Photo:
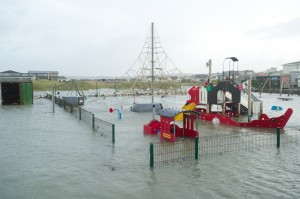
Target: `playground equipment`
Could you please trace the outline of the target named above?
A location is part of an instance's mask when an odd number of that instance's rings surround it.
[[[144,134],[155,134],[160,133],[160,138],[171,142],[175,142],[176,138],[179,137],[194,137],[199,136],[199,129],[198,131],[199,123],[199,113],[194,111],[187,110],[163,109],[158,114],[160,117],[160,121],[156,120],[155,119],[150,121],[149,123],[144,125]],[[183,118],[182,122],[178,122],[177,124],[175,119],[178,115],[182,115],[184,117]],[[182,127],[179,126],[182,125]]]
[[[197,92],[193,86],[189,92],[190,98],[185,105],[186,106],[190,103],[196,103],[195,111],[200,113],[200,119],[205,120],[212,121],[218,119],[221,124],[227,124],[237,126],[248,127],[271,128],[284,128],[292,114],[293,110],[289,108],[284,114],[278,117],[269,118],[266,114],[263,114],[263,103],[251,93],[251,78],[248,84],[248,89],[244,88],[242,83],[238,80],[233,77],[231,77],[229,72],[229,77],[224,76],[222,81],[221,81],[215,86],[210,83],[206,83],[206,87],[196,87],[200,90]],[[248,122],[238,122],[233,120],[233,118],[244,117],[241,115],[245,115],[248,114]],[[233,63],[239,60],[233,57],[230,57],[225,59],[230,59]],[[248,91],[248,95],[246,98],[242,95],[242,91]],[[251,119],[253,113],[258,115],[258,119]],[[212,108],[214,106],[218,106],[217,110]],[[198,92],[200,97],[195,96]]]
[[[272,109],[270,110],[279,111],[283,110],[281,106],[276,106],[274,105],[270,108]]]
[[[116,110],[118,114],[118,119],[121,120],[122,118],[122,112],[118,109],[116,109],[110,108],[109,111],[111,113],[115,111]]]
[[[239,80],[235,79],[234,74],[230,77],[230,68],[229,70],[229,76],[225,77],[223,71],[223,80],[216,85],[210,84],[210,76],[204,87],[191,87],[188,92],[190,99],[183,105],[182,110],[166,109],[162,109],[158,114],[160,117],[160,122],[154,119],[144,126],[144,134],[155,134],[160,133],[161,139],[165,139],[174,142],[177,137],[194,137],[198,135],[198,119],[214,122],[214,124],[224,124],[242,127],[269,128],[278,128],[283,129],[294,111],[289,107],[284,114],[278,117],[269,118],[266,114],[263,113],[263,103],[251,93],[251,78],[248,83],[248,89],[243,88],[243,84]],[[248,122],[240,122],[244,120],[235,119],[247,114],[248,118]],[[233,63],[238,61],[238,59],[234,57],[229,57],[224,60],[230,59]],[[248,91],[248,95],[246,97],[242,96],[242,92]],[[257,119],[252,118],[253,113],[258,115]],[[176,121],[182,121],[182,127],[179,127],[180,122],[176,123]],[[197,130],[194,130],[195,119],[196,121]],[[207,66],[211,67],[211,61],[210,59]],[[281,110],[277,106],[271,109]]]
[[[241,91],[236,87],[230,82],[230,81],[226,80],[221,82],[216,86],[212,87],[212,88],[209,92],[205,89],[208,93],[208,97],[207,104],[202,104],[202,106],[205,105],[205,107],[198,107],[201,103],[201,95],[199,98],[199,102],[194,110],[194,111],[199,113],[199,118],[202,120],[212,121],[218,119],[221,124],[226,124],[235,126],[248,127],[271,128],[279,128],[283,129],[293,112],[289,107],[284,114],[278,117],[269,118],[266,114],[263,114],[261,110],[259,113],[259,118],[246,122],[237,122],[233,120],[233,117],[242,117],[241,112],[240,104],[241,98]],[[231,100],[226,99],[223,102],[218,100],[218,96],[217,94],[219,91],[231,93]],[[185,105],[186,107],[190,103],[195,104],[195,101],[189,99]],[[212,108],[213,105],[219,106],[221,108],[217,110]],[[249,108],[243,107],[248,112],[253,113]],[[198,99],[194,96],[191,96],[190,99]],[[193,95],[198,92],[188,92]],[[262,102],[259,108],[262,110]],[[225,98],[226,95],[221,95],[221,97]]]
[[[84,104],[85,99],[87,99],[76,80],[73,80],[70,85],[70,91],[68,91],[67,96],[63,96],[61,97],[66,103],[71,104],[75,106],[85,105]],[[73,91],[75,91],[75,95],[73,95]],[[57,94],[59,95],[59,91]]]
[[[183,105],[182,110],[187,111],[191,111],[195,109],[197,104],[199,104],[199,87],[193,86],[193,88],[192,86],[188,92],[190,96],[190,97],[189,101],[188,99],[185,105]],[[183,113],[181,113],[176,115],[175,120],[183,120]]]

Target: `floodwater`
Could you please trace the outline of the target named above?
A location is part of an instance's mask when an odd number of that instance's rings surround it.
[[[0,198],[124,198],[300,198],[300,145],[296,144],[283,146],[279,149],[270,147],[261,150],[245,151],[205,157],[201,157],[198,161],[187,161],[149,168],[149,142],[158,140],[158,136],[143,136],[143,125],[151,120],[152,113],[133,113],[128,108],[128,104],[132,103],[133,99],[128,97],[90,97],[86,102],[84,108],[94,113],[99,118],[116,124],[116,144],[111,144],[111,137],[107,137],[92,130],[88,125],[56,106],[55,113],[52,113],[52,103],[46,99],[34,99],[34,106],[0,106]],[[264,112],[272,117],[280,115],[289,107],[293,108],[294,112],[283,133],[299,131],[300,96],[291,96],[293,101],[281,101],[277,99],[278,94],[263,94],[261,98],[264,102]],[[261,131],[271,133],[276,130],[238,128],[224,125],[216,125],[209,122],[201,122],[200,127],[201,136],[211,134],[250,132]],[[155,102],[162,102],[164,107],[177,108],[182,106],[187,98],[186,96],[168,96],[164,98],[156,98]],[[109,108],[122,109],[122,119],[118,120],[117,113],[108,113]],[[271,105],[282,106],[283,111],[271,111]],[[150,101],[150,97],[144,97],[135,98],[137,102]]]

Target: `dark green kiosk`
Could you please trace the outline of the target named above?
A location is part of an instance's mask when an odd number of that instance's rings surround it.
[[[32,79],[28,77],[0,77],[0,105],[32,105],[33,103],[33,92]]]

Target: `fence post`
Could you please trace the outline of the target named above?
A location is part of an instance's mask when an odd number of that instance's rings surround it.
[[[116,125],[112,124],[112,142],[115,143],[115,126]]]
[[[198,151],[199,139],[197,135],[195,138],[195,159],[198,160]]]
[[[280,147],[280,129],[281,128],[277,127],[277,147]]]
[[[71,103],[71,113],[73,113],[73,105]]]
[[[153,143],[150,143],[150,167],[153,168],[154,166],[154,155],[153,150],[154,152],[153,147]]]
[[[92,127],[94,130],[95,126],[95,118],[93,113],[92,115]]]
[[[79,120],[81,120],[81,108],[79,106]]]

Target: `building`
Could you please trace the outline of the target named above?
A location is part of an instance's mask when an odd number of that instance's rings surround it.
[[[260,76],[256,76],[256,79],[252,81],[252,87],[255,88],[261,89],[262,88],[265,86],[265,88],[274,89],[279,89],[281,84],[281,76],[273,75],[262,75]]]
[[[54,80],[58,80],[59,72],[57,71],[28,71],[28,75],[33,76],[37,77],[35,78],[38,79],[43,79]]]
[[[32,81],[32,77],[27,77],[17,76],[21,74],[20,73],[12,71],[8,72],[5,73],[2,72],[1,74],[5,74],[8,76],[0,76],[0,105],[28,105],[33,104],[33,92]]]
[[[270,74],[270,75],[275,73],[279,73],[278,72],[276,67],[272,67],[272,68],[266,70],[266,73]]]
[[[236,71],[230,70],[232,71],[223,71],[220,77],[225,78],[238,79],[244,81],[250,79],[251,77],[254,78],[255,76],[255,72],[252,70],[244,70]]]
[[[283,66],[283,74],[289,74],[290,71],[300,70],[300,61],[297,62],[289,63],[281,65]]]
[[[291,79],[291,84],[295,86],[300,87],[299,81],[300,79],[300,69],[296,70],[293,70],[289,71],[289,72]]]
[[[208,75],[206,74],[194,74],[196,75],[192,75],[191,78],[193,82],[206,82],[208,79]]]
[[[59,74],[59,72],[57,71],[28,71],[28,73],[22,73],[10,70],[6,71],[0,72],[0,77],[34,77],[36,79],[45,79],[54,80],[58,80]]]
[[[10,70],[6,71],[0,72],[0,77],[33,77],[31,76],[27,73],[22,73]]]

